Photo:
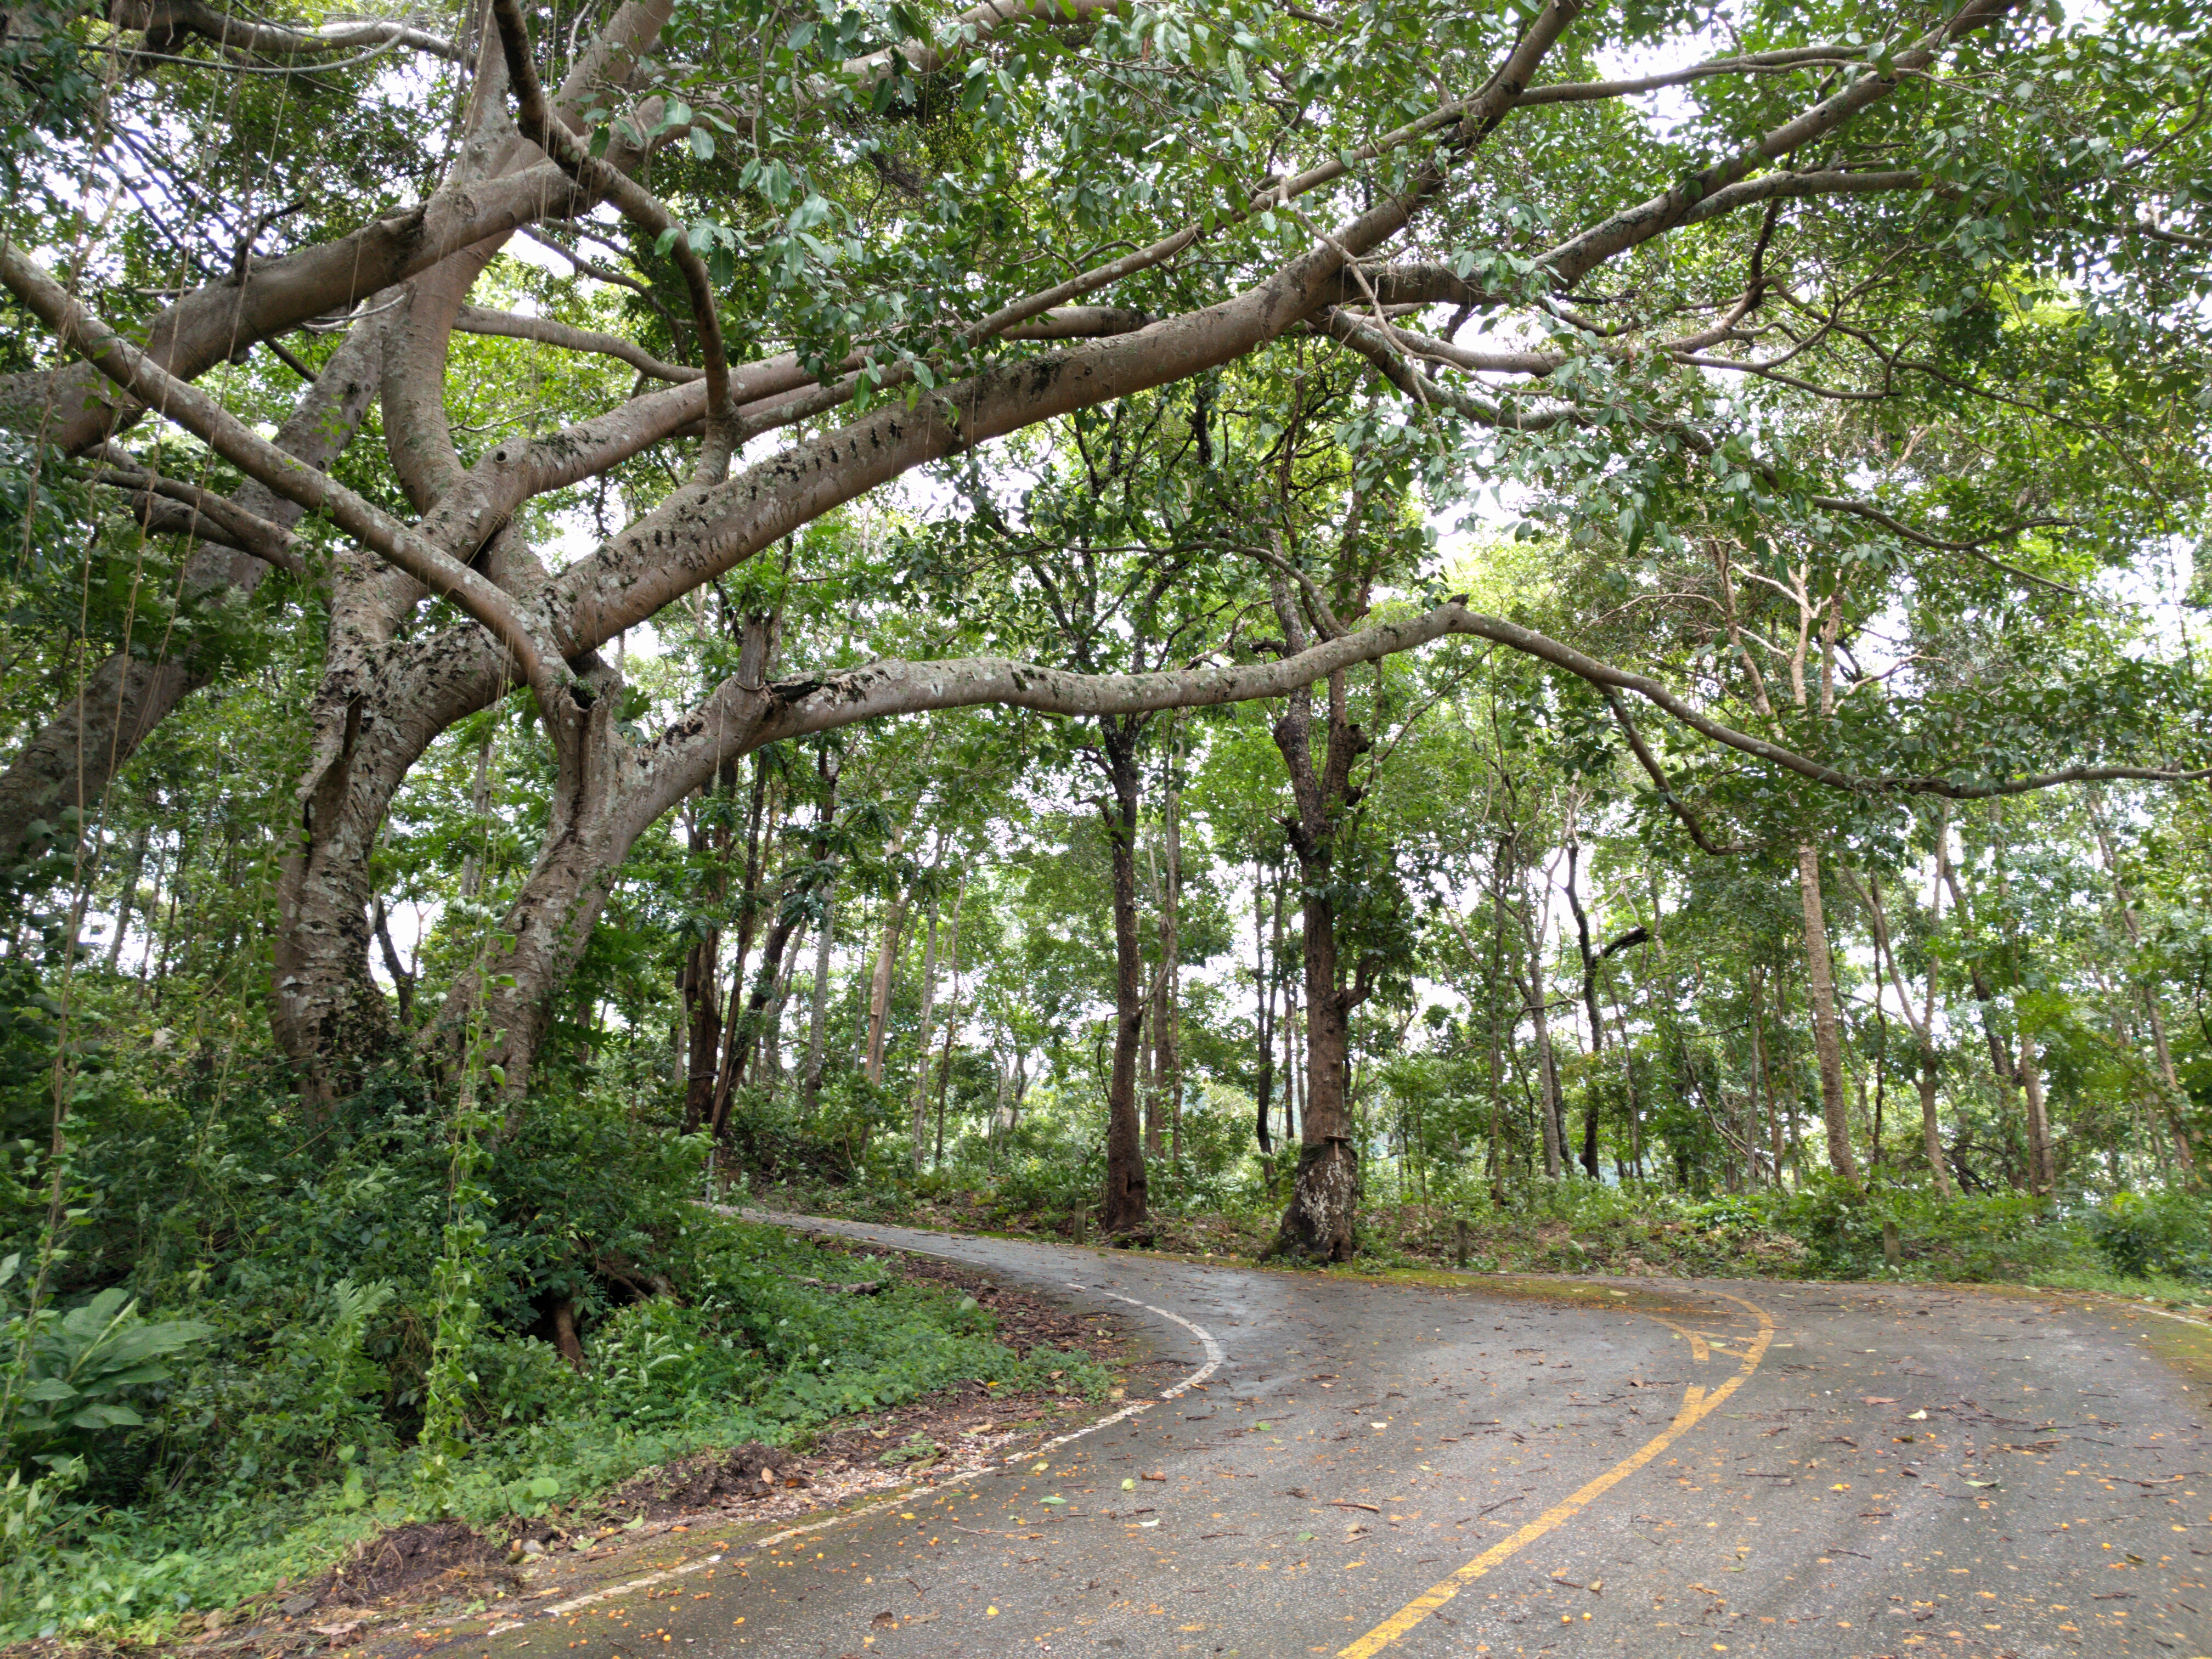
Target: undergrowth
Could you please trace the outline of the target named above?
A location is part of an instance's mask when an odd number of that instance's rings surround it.
[[[698,1205],[704,1152],[586,1079],[544,1091],[486,1167],[461,1408],[463,1455],[436,1464],[419,1448],[451,1165],[446,1119],[428,1097],[396,1079],[376,1080],[322,1123],[304,1127],[274,1089],[202,1074],[151,1086],[150,1068],[116,1052],[82,1065],[59,1171],[40,1142],[35,1085],[9,1094],[0,1257],[0,1346],[11,1379],[0,1407],[9,1480],[0,1498],[0,1639],[143,1637],[325,1566],[361,1536],[408,1521],[450,1515],[483,1528],[582,1502],[640,1469],[706,1446],[803,1443],[815,1426],[967,1381],[1103,1394],[1109,1379],[1086,1357],[1004,1347],[974,1299],[913,1284],[860,1297],[821,1287],[872,1277],[865,1263]],[[58,1172],[69,1214],[49,1259],[45,1202]],[[557,1310],[580,1332],[580,1372],[556,1346]],[[22,1309],[44,1261],[43,1307],[27,1323]]]

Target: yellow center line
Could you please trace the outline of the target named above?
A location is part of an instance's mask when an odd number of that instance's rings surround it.
[[[1765,1310],[1741,1297],[1717,1292],[1755,1316],[1761,1328],[1735,1375],[1709,1394],[1698,1384],[1687,1387],[1678,1414],[1667,1429],[1632,1455],[1454,1572],[1340,1651],[1336,1659],[1372,1659],[1468,1587],[1522,1549],[1566,1522],[1622,1481],[1653,1461],[1735,1393],[1757,1370],[1776,1331],[1774,1321]]]

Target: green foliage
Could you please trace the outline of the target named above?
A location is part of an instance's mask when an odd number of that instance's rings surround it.
[[[436,1509],[483,1525],[569,1504],[689,1449],[756,1440],[784,1444],[829,1419],[970,1380],[1026,1388],[1069,1360],[1005,1350],[973,1302],[916,1287],[860,1297],[811,1287],[871,1279],[869,1266],[698,1206],[700,1145],[635,1116],[617,1066],[585,1070],[577,1091],[542,1090],[520,1131],[486,1147],[474,1176],[482,1231],[469,1249],[471,1320],[447,1324],[448,1431],[441,1446],[423,1443],[440,1304],[453,1294],[448,1216],[455,1162],[451,1121],[404,1075],[375,1077],[315,1142],[301,1144],[274,1097],[213,1081],[167,1051],[139,1050],[83,1075],[69,1132],[74,1216],[54,1269],[58,1303],[38,1316],[26,1380],[6,1418],[15,1480],[0,1492],[0,1634],[118,1631],[193,1607],[222,1606],[282,1575],[311,1572],[362,1531]],[[45,1189],[17,1188],[3,1213],[9,1278],[40,1235]],[[550,1344],[550,1306],[568,1300],[584,1335],[583,1376]],[[1081,1362],[1073,1386],[1103,1391],[1105,1376]],[[27,1330],[19,1315],[0,1332],[12,1357]]]
[[[2199,1193],[2165,1192],[2115,1194],[2088,1215],[2087,1225],[2091,1237],[2114,1273],[2134,1279],[2158,1276],[2185,1280],[2197,1285],[2212,1285],[2212,1203]]]
[[[113,1287],[64,1312],[52,1307],[11,1310],[0,1328],[0,1342],[15,1358],[0,1404],[0,1427],[9,1466],[52,1465],[80,1457],[113,1430],[146,1425],[135,1403],[143,1391],[174,1378],[167,1361],[214,1334],[214,1327],[193,1320],[151,1322],[141,1317],[137,1299]],[[6,1297],[22,1265],[20,1253],[0,1259],[0,1297]]]

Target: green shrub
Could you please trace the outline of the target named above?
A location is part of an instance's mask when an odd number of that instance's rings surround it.
[[[2167,1277],[2212,1285],[2212,1206],[2203,1196],[2168,1190],[2151,1194],[2124,1193],[2113,1195],[2085,1218],[2087,1232],[2112,1272],[2126,1278]]]

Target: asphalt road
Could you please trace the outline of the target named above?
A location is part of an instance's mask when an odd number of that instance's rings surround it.
[[[1780,1655],[2212,1656],[2212,1448],[2201,1418],[2212,1380],[2212,1332],[2085,1298],[1972,1291],[1717,1281],[1473,1278],[1437,1287],[1200,1265],[1097,1250],[824,1221],[820,1230],[951,1257],[1130,1316],[1188,1368],[1161,1397],[997,1474],[838,1522],[622,1595],[539,1614],[482,1643],[493,1659],[777,1659],[1049,1653],[1109,1656]]]

